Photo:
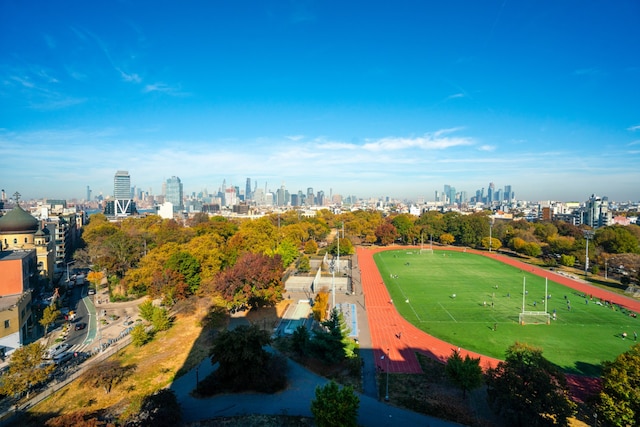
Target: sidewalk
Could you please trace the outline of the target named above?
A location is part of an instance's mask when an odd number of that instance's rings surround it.
[[[310,408],[311,402],[315,397],[315,388],[324,385],[329,381],[309,371],[291,360],[287,360],[289,385],[286,390],[273,394],[244,393],[240,394],[226,394],[198,400],[190,395],[196,384],[196,377],[201,380],[215,369],[208,357],[195,368],[175,381],[169,388],[175,392],[182,411],[183,423],[191,423],[221,417],[227,417],[251,414],[312,416]],[[366,395],[358,394],[360,401],[358,424],[369,427],[380,427],[404,425],[410,426],[450,427],[461,425],[398,408]]]

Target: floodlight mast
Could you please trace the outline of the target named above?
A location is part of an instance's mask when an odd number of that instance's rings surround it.
[[[585,281],[587,277],[588,276],[589,260],[589,240],[593,238],[595,234],[593,230],[584,230],[583,234],[586,240],[586,244],[585,265]]]

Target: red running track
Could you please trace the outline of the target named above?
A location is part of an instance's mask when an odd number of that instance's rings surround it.
[[[444,362],[450,355],[455,346],[427,334],[404,319],[395,308],[381,276],[373,259],[375,253],[386,250],[411,249],[420,249],[411,247],[395,247],[375,248],[357,247],[357,254],[370,330],[373,349],[379,368],[394,373],[423,373],[414,353],[418,352]],[[583,282],[577,281],[545,269],[530,265],[513,258],[495,253],[490,253],[466,249],[466,251],[489,257],[540,276],[553,278],[552,280],[565,286],[624,307],[635,312],[640,312],[640,301],[606,291]],[[500,360],[461,349],[459,350],[463,358],[467,354],[475,358],[479,357],[483,368],[494,367]],[[569,382],[577,381],[574,387],[584,390],[591,387],[572,377]],[[462,251],[464,248],[446,247],[438,250]]]

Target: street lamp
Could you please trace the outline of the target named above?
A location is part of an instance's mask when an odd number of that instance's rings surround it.
[[[70,280],[69,271],[69,265],[75,263],[75,261],[69,261],[71,262],[67,262],[66,265],[67,282],[71,281]]]
[[[387,402],[389,401],[389,364],[390,356],[389,358],[390,351],[389,347],[388,349],[387,347],[386,360],[386,391],[384,400]],[[383,360],[385,357],[384,353],[381,357]]]
[[[492,234],[493,218],[490,218],[490,233],[489,238],[490,236],[489,243],[489,252],[493,251],[492,250]]]
[[[594,231],[592,230],[584,230],[583,234],[586,240],[586,245],[585,266],[585,281],[586,279],[588,274],[589,262],[589,240],[593,238],[594,236]]]

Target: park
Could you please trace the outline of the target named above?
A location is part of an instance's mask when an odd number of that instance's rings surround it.
[[[635,342],[639,326],[631,299],[628,304],[621,303],[619,298],[602,298],[602,292],[577,290],[560,284],[559,275],[525,265],[515,267],[504,262],[505,256],[486,257],[473,251],[426,250],[410,249],[378,251],[373,257],[389,296],[387,304],[395,308],[401,316],[418,329],[449,344],[493,359],[502,359],[507,348],[516,341],[527,343],[542,348],[546,358],[567,373],[592,376],[599,375],[601,362],[613,359],[630,348]],[[529,316],[524,323],[520,315],[523,311],[549,313],[548,319],[544,316]],[[399,341],[402,337],[402,327],[394,334]]]

